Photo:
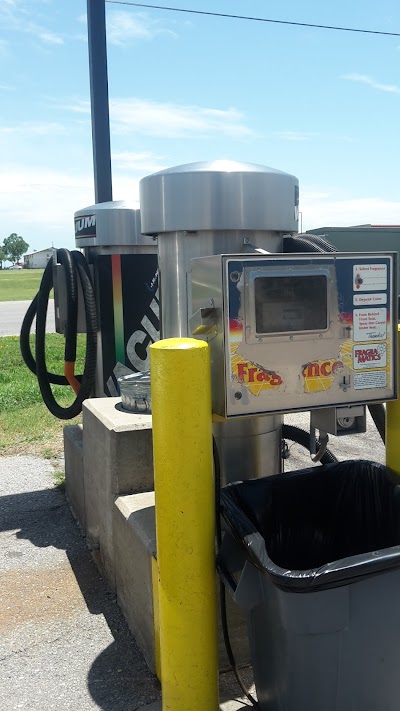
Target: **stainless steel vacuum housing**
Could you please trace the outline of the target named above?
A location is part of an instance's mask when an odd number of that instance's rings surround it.
[[[145,177],[140,182],[141,223],[143,233],[158,236],[158,250],[161,296],[161,325],[163,338],[192,336],[189,320],[192,315],[191,272],[193,258],[215,255],[258,251],[271,253],[282,252],[282,235],[298,232],[298,180],[292,175],[264,166],[225,160],[202,162],[174,167]],[[269,416],[213,425],[219,452],[223,482],[241,480],[251,476],[260,476],[280,472],[280,416]]]
[[[298,231],[298,202],[299,190],[297,178],[281,171],[260,165],[226,160],[217,160],[210,162],[200,162],[173,167],[145,177],[140,183],[141,220],[143,233],[150,235],[180,231],[225,230],[267,230],[292,233]]]
[[[77,248],[90,247],[146,245],[154,245],[153,240],[141,233],[140,212],[138,203],[122,201],[110,201],[89,206],[77,211],[74,216],[75,228],[75,242]]]

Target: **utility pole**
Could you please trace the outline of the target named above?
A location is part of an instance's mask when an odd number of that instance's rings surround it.
[[[109,109],[107,59],[105,9],[105,0],[87,0],[87,16],[91,109],[92,137],[94,173],[95,199],[96,203],[112,201],[112,184]]]

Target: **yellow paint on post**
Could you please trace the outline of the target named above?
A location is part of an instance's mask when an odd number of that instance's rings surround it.
[[[162,675],[162,711],[218,711],[218,683],[215,560],[215,512],[212,449],[212,435],[210,369],[208,345],[202,341],[176,338],[163,340],[152,345],[150,349],[156,518],[157,558],[159,577],[160,652]]]
[[[386,406],[386,463],[394,472],[400,476],[400,400],[388,402]],[[398,379],[400,370],[399,366],[400,344],[400,326],[398,326],[398,352],[397,375]]]
[[[152,588],[153,610],[154,641],[154,646],[155,666],[157,678],[161,681],[161,671],[160,648],[160,636],[159,613],[159,594],[158,590],[159,584],[159,574],[157,561],[153,556],[151,560],[152,576]]]

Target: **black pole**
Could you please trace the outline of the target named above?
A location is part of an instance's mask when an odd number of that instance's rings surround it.
[[[105,18],[105,0],[87,0],[87,15],[90,83],[91,107],[92,137],[94,172],[95,202],[100,203],[112,200],[112,184],[109,112],[107,64],[106,29]]]

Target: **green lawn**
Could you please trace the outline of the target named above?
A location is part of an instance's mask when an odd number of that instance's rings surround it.
[[[80,418],[66,422],[57,419],[51,415],[43,403],[36,377],[26,368],[20,353],[18,337],[1,337],[0,342],[0,455],[23,454],[34,454],[54,459],[61,454],[63,446],[62,432],[65,424],[79,422]],[[58,334],[46,334],[48,370],[62,374],[63,370],[64,337]],[[70,404],[75,397],[70,387],[53,386],[53,391],[58,401],[64,406]],[[85,335],[78,336],[78,352],[76,372],[82,372],[84,359]],[[34,337],[30,337],[33,349]]]
[[[0,302],[9,301],[32,300],[38,290],[43,273],[43,269],[34,269],[6,270],[2,269],[0,272]]]

